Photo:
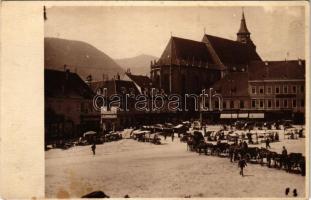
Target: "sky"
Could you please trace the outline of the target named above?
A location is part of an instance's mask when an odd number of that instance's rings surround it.
[[[196,7],[143,7],[125,6],[121,7],[95,6],[78,6],[74,7],[62,6],[47,7],[47,19],[45,22],[45,37],[53,37],[87,42],[115,59],[133,57],[142,54],[146,54],[160,57],[166,46],[171,36],[180,37],[199,41],[203,38],[204,30],[207,34],[234,40],[236,40],[236,34],[239,28],[242,12],[242,7],[210,7],[206,6]],[[251,33],[251,38],[257,47],[257,51],[263,60],[305,59],[305,20],[304,7],[294,6],[275,6],[253,7],[244,7],[245,16],[248,29]]]

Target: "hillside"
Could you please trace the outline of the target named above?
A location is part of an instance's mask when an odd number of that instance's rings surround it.
[[[125,70],[130,67],[131,73],[139,75],[150,75],[150,63],[153,59],[154,60],[159,58],[149,55],[141,54],[143,55],[136,56],[136,57],[120,59],[115,59],[116,63],[117,63]]]
[[[108,55],[89,44],[84,42],[54,38],[45,38],[44,42],[45,42],[44,50],[45,56],[44,58],[45,62],[45,68],[63,70],[63,66],[66,64],[70,70],[76,72],[84,79],[91,74],[94,80],[103,80],[103,74],[108,74],[109,78],[111,78],[118,73],[123,74],[124,70],[111,58]]]

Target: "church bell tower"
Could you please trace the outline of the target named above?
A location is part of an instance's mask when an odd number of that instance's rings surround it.
[[[251,33],[248,30],[246,23],[244,12],[244,10],[242,10],[242,17],[240,25],[240,28],[237,34],[237,41],[242,43],[247,44],[251,47],[255,48],[256,50],[256,47],[252,41],[250,37]]]

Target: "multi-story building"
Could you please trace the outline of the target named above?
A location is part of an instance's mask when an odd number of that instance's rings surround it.
[[[46,141],[48,142],[54,139],[63,138],[61,139],[77,137],[85,131],[94,130],[92,131],[97,131],[99,127],[99,112],[96,112],[93,108],[92,99],[94,94],[85,82],[75,73],[70,72],[69,70],[61,71],[45,69],[44,77],[45,85],[45,129]]]
[[[223,96],[223,108],[224,112],[234,113],[234,118],[239,118],[238,114],[244,113],[243,115],[251,113],[261,113],[261,115],[256,115],[268,119],[294,119],[297,121],[303,121],[305,109],[305,60],[291,60],[289,61],[277,61],[251,62],[246,72],[233,72],[227,75],[222,79],[214,84],[213,88]]]
[[[249,67],[249,73],[248,88],[251,101],[251,110],[261,110],[273,113],[279,112],[284,117],[290,117],[288,116],[302,118],[305,111],[305,61],[301,60],[292,60],[288,61],[278,61],[254,62]]]

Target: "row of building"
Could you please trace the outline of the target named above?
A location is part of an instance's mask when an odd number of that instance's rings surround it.
[[[199,118],[213,122],[226,119],[260,119],[264,120],[291,119],[301,123],[304,122],[305,106],[305,60],[263,61],[257,52],[256,47],[250,36],[243,12],[240,28],[238,32],[236,41],[205,34],[200,42],[176,37],[171,37],[160,58],[150,62],[150,77],[133,74],[128,70],[121,81],[119,74],[112,80],[93,81],[89,79],[84,82],[78,75],[67,70],[61,71],[45,70],[45,103],[46,135],[57,137],[65,133],[67,137],[74,137],[88,130],[105,131],[150,124]],[[166,94],[177,94],[183,96],[187,94],[199,94],[204,90],[212,90],[222,96],[222,105],[215,99],[211,102],[214,109],[221,106],[222,110],[217,109],[206,111],[171,111],[164,109],[157,112],[147,111],[143,112],[135,110],[133,106],[136,102],[131,102],[130,111],[124,111],[110,107],[104,107],[99,111],[94,109],[93,98],[96,94],[101,94],[105,92],[107,96],[118,94],[122,95],[130,93],[135,95],[148,93],[153,88]]]

